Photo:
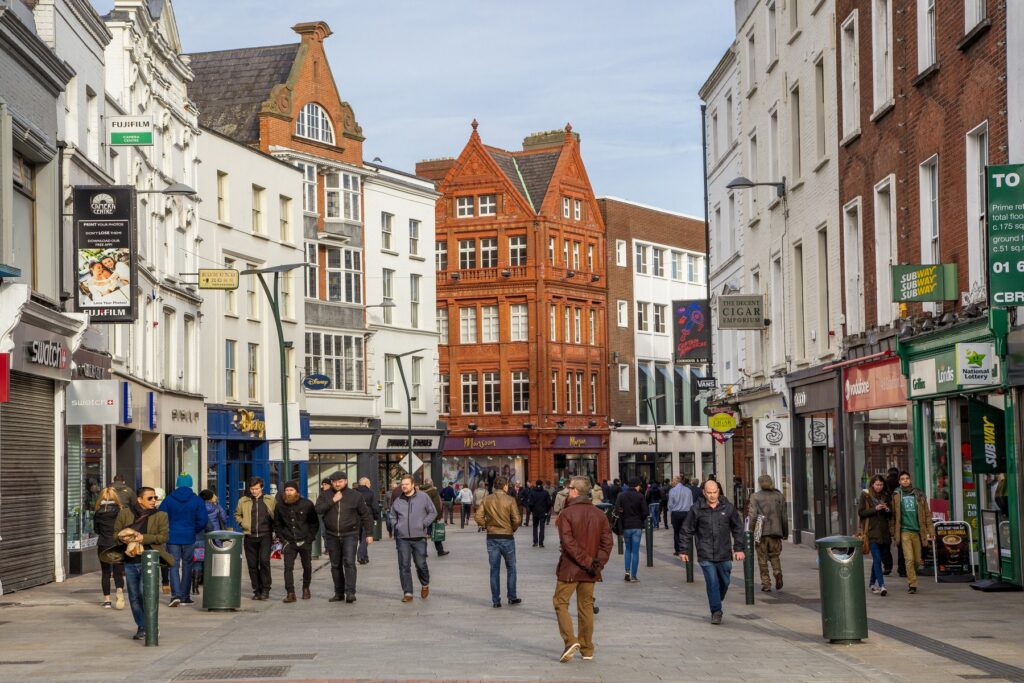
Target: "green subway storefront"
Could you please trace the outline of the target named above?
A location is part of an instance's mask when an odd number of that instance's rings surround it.
[[[915,485],[926,492],[933,518],[969,523],[972,535],[972,551],[978,579],[996,579],[1022,586],[1021,541],[1020,468],[1016,452],[1013,395],[1006,380],[1008,317],[1006,309],[991,309],[979,317],[960,321],[901,338],[897,346],[912,408],[913,474]]]

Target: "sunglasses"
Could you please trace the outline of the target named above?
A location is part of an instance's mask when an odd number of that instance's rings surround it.
[[[147,496],[149,497],[145,497],[144,500],[149,501],[158,500],[158,497],[156,496]]]

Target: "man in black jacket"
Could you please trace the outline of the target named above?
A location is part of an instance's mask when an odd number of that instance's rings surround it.
[[[638,581],[637,574],[639,563],[639,548],[645,522],[650,514],[650,509],[645,502],[644,495],[640,492],[641,486],[641,479],[634,477],[629,480],[627,489],[618,495],[616,502],[616,508],[622,520],[623,538],[625,549],[624,557],[626,582]]]
[[[533,547],[544,547],[544,540],[545,526],[552,502],[548,491],[545,489],[542,481],[538,479],[535,483],[535,487],[530,492],[529,503],[528,507],[533,517]]]
[[[344,599],[346,603],[356,602],[356,553],[361,533],[367,544],[372,543],[372,517],[363,497],[358,490],[347,488],[348,478],[345,472],[336,472],[331,475],[332,489],[321,493],[315,506],[316,512],[323,518],[325,531],[325,543],[330,559],[335,594],[328,601],[338,602]]]
[[[302,599],[311,599],[310,587],[312,575],[311,558],[311,546],[319,530],[319,519],[312,502],[300,495],[297,482],[289,481],[284,484],[276,504],[274,528],[283,545],[282,551],[284,563],[284,579],[286,591],[285,603],[296,603],[295,587],[293,574],[296,555],[300,558],[302,566]]]
[[[362,496],[370,512],[375,525],[379,515],[379,502],[377,497],[371,487],[371,482],[368,478],[364,477],[359,479],[356,489]],[[368,556],[368,545],[365,537],[360,537],[357,555],[359,564],[368,564],[370,560]]]
[[[728,590],[733,560],[742,561],[745,556],[744,552],[745,543],[743,525],[740,515],[732,503],[722,497],[720,486],[713,478],[704,483],[703,497],[693,504],[681,528],[678,547],[685,550],[677,556],[685,563],[689,560],[686,551],[691,541],[695,541],[699,565],[703,571],[712,619],[711,623],[716,625],[722,623],[722,603]]]

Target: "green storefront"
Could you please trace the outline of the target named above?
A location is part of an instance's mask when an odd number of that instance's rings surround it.
[[[994,578],[1021,586],[1021,510],[1019,492],[1020,469],[1015,452],[1014,405],[1006,373],[1008,318],[1006,309],[991,309],[984,315],[901,338],[897,347],[912,406],[912,433],[915,486],[925,491],[934,517],[967,522],[971,527],[976,571],[979,579]]]

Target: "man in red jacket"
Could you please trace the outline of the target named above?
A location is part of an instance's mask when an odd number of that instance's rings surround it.
[[[601,571],[609,559],[613,543],[611,530],[606,515],[594,506],[590,497],[590,482],[588,477],[573,477],[569,484],[566,504],[556,521],[561,543],[561,553],[556,570],[557,580],[553,603],[565,648],[559,660],[564,663],[571,660],[577,651],[581,651],[584,660],[591,660],[594,654],[593,629],[595,583],[601,580]],[[578,610],[578,638],[574,634],[573,622],[568,610],[569,601],[575,592]]]

